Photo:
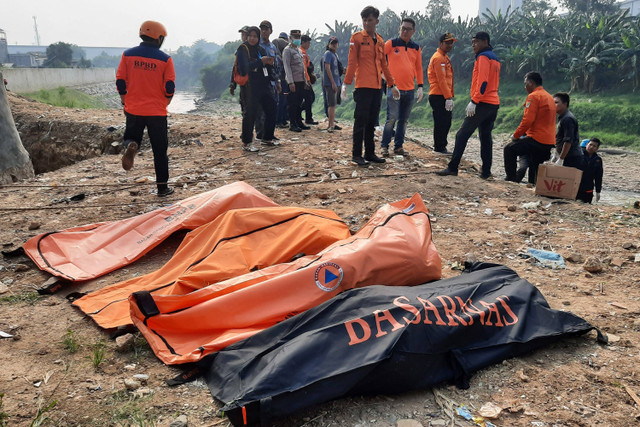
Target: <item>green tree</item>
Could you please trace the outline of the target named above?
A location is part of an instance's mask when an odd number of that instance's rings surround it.
[[[612,14],[617,12],[620,10],[615,0],[561,0],[560,3],[569,10],[569,12],[585,13],[590,14]]]
[[[120,62],[121,56],[112,55],[108,55],[106,51],[103,51],[99,56],[95,57],[92,61],[94,67],[109,68],[117,68]]]
[[[52,44],[47,47],[46,52],[47,58],[44,63],[45,67],[58,68],[63,68],[70,67],[72,63],[72,59],[73,53],[72,45],[67,43],[61,42],[57,42],[59,43]]]
[[[449,0],[429,0],[426,8],[426,12],[430,20],[438,20],[449,19],[451,16],[450,11],[451,9]]]

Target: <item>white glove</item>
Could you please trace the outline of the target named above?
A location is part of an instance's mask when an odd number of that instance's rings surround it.
[[[552,164],[556,163],[559,158],[559,156],[554,152],[551,156],[549,163],[553,163]]]
[[[445,110],[448,111],[452,111],[454,106],[454,102],[453,99],[447,99],[445,102]]]
[[[423,98],[424,94],[423,91],[423,87],[418,87],[417,92],[417,99],[416,103],[420,103],[420,102]]]
[[[559,158],[555,161],[555,164],[559,166],[563,166],[564,160],[565,159]]]
[[[346,101],[348,97],[347,92],[347,86],[343,84],[341,90],[341,99],[345,101]]]
[[[392,92],[392,96],[395,101],[401,100],[400,99],[400,92],[396,86],[395,85],[391,88]]]
[[[601,193],[597,192],[595,194],[595,198],[596,202],[599,202],[600,200]]]
[[[466,108],[466,117],[471,117],[475,115],[476,108],[476,104],[472,103],[474,102],[469,102],[469,103]]]

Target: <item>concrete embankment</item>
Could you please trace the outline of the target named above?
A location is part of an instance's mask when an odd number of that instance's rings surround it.
[[[4,69],[3,74],[8,82],[8,88],[17,93],[34,92],[43,89],[52,89],[60,86],[69,87],[96,84],[115,81],[115,70],[112,68],[90,68],[86,69],[64,68],[18,68],[14,69]]]

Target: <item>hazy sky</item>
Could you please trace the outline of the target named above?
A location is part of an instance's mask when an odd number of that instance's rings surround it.
[[[201,39],[222,44],[227,41],[237,39],[237,30],[244,25],[257,25],[263,19],[271,20],[276,33],[296,28],[303,30],[316,28],[320,34],[326,31],[325,23],[333,24],[335,20],[360,23],[359,13],[364,6],[371,4],[383,11],[389,8],[399,14],[403,11],[424,11],[427,0],[392,1],[386,0],[357,2],[341,0],[307,1],[284,1],[280,0],[248,1],[228,0],[224,1],[166,0],[112,0],[108,1],[100,0],[2,0],[3,7],[0,16],[0,29],[5,30],[8,44],[35,44],[35,36],[33,16],[37,17],[38,30],[41,46],[61,41],[82,46],[101,46],[128,47],[138,43],[138,30],[141,23],[148,19],[160,21],[167,27],[168,35],[163,48],[175,49]],[[450,0],[453,16],[477,16],[478,0]],[[313,9],[304,7],[312,5]]]

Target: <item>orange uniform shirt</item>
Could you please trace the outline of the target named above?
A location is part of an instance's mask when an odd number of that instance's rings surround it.
[[[520,124],[514,133],[513,137],[517,139],[524,135],[529,136],[539,143],[547,145],[555,145],[556,109],[555,103],[553,98],[541,85],[530,93],[525,101],[523,117]]]
[[[381,88],[382,82],[381,74],[384,74],[388,86],[391,87],[396,83],[389,69],[384,53],[384,40],[380,35],[376,34],[376,44],[373,39],[364,29],[363,31],[353,34],[350,41],[348,64],[343,84],[350,85],[355,78],[355,88]]]
[[[160,50],[157,46],[143,42],[138,46],[124,51],[116,75],[116,84],[119,94],[125,95],[125,111],[133,115],[144,116],[167,116],[167,98],[172,97],[175,91],[175,76],[174,65],[171,57]]]
[[[446,99],[454,98],[454,87],[453,70],[450,59],[447,54],[439,48],[432,56],[428,68],[428,79],[430,86],[429,95],[442,95]]]
[[[495,105],[500,105],[498,93],[499,77],[501,65],[495,53],[490,49],[486,49],[478,54],[475,61],[472,79],[471,92],[470,90],[471,99],[475,104],[484,103]]]
[[[389,69],[399,90],[407,91],[414,90],[416,81],[419,86],[422,86],[424,81],[422,61],[422,54],[420,46],[411,40],[407,43],[399,37],[386,41],[384,50],[387,60]]]

